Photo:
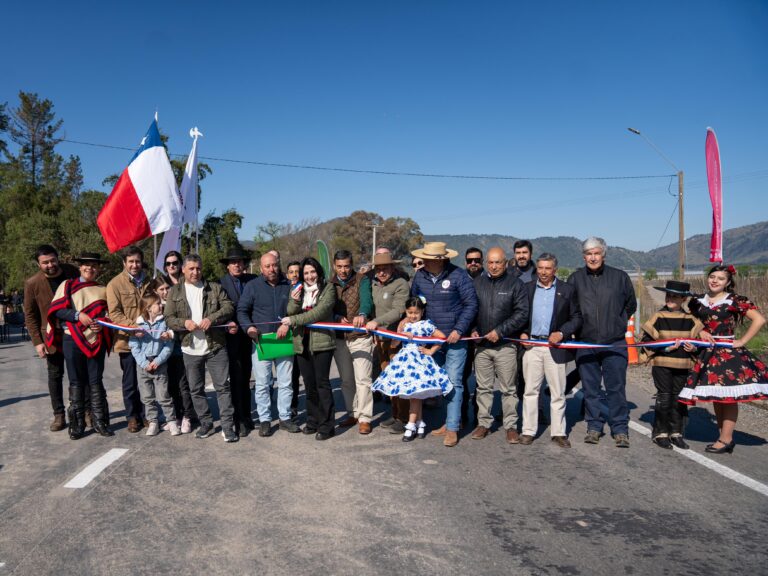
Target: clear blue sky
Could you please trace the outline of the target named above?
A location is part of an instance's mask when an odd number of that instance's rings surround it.
[[[198,2],[64,3],[57,2],[13,3],[4,7],[4,53],[0,100],[15,105],[18,90],[33,91],[54,101],[68,139],[132,147],[139,143],[156,109],[171,152],[187,153],[191,144],[188,129],[197,125],[203,133],[201,156],[357,169],[493,176],[578,177],[670,174],[674,171],[643,139],[626,131],[629,125],[641,129],[686,175],[686,235],[710,232],[711,219],[704,160],[705,128],[712,125],[718,134],[723,165],[726,229],[768,219],[765,197],[768,181],[768,1],[655,1],[640,2],[593,1],[523,2]],[[487,232],[529,237],[544,235],[603,236],[610,244],[639,249],[655,248],[674,209],[676,180],[548,181],[491,181],[352,174],[213,162],[214,175],[204,182],[202,213],[234,207],[246,217],[240,237],[252,238],[259,224],[341,216],[358,209],[414,218],[428,234]],[[82,157],[87,187],[102,189],[102,178],[122,170],[133,153],[64,143],[59,151]],[[677,241],[676,215],[661,244]]]

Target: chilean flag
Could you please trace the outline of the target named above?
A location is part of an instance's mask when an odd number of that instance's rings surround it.
[[[180,219],[181,205],[175,179],[167,153],[162,143],[155,119],[150,126],[138,150],[118,180],[97,218],[98,226],[110,252],[114,252],[137,241],[168,230]]]

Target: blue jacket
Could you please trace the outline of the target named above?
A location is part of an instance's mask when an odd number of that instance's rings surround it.
[[[471,278],[465,270],[454,265],[449,262],[433,283],[433,277],[423,268],[417,271],[413,279],[411,290],[411,296],[422,296],[426,301],[426,311],[425,318],[431,320],[447,337],[454,329],[462,335],[467,335],[478,310],[478,300]]]
[[[246,284],[237,306],[237,321],[243,332],[247,332],[249,324],[260,324],[255,326],[263,333],[275,332],[279,326],[278,321],[287,315],[287,308],[291,289],[290,282],[281,274],[276,286],[270,285],[263,275],[252,280]],[[259,323],[274,323],[272,324],[261,324]]]
[[[138,365],[145,369],[150,363],[149,358],[154,357],[154,361],[158,366],[163,364],[170,358],[174,345],[174,340],[161,340],[159,335],[168,330],[164,317],[160,314],[152,324],[141,316],[137,318],[136,323],[139,328],[145,331],[141,338],[131,335],[129,339],[130,350]]]

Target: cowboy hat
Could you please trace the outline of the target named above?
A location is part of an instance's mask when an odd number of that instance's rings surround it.
[[[412,256],[421,258],[427,260],[450,260],[458,255],[457,251],[447,248],[445,242],[426,242],[423,248],[415,250],[411,252]]]
[[[79,256],[75,257],[74,260],[79,263],[91,263],[104,264],[109,262],[106,260],[102,260],[99,253],[91,252],[81,252]]]
[[[219,260],[223,264],[227,264],[232,261],[242,260],[250,263],[251,257],[250,253],[243,250],[239,248],[233,248],[228,250],[227,255]]]
[[[373,263],[373,267],[379,266],[400,264],[402,260],[393,260],[391,253],[380,253],[374,255]]]
[[[673,280],[667,280],[665,287],[660,287],[654,286],[655,289],[669,293],[674,295],[683,296],[691,296],[690,287],[690,283]]]

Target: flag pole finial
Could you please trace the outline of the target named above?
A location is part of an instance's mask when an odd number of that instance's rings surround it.
[[[204,135],[198,129],[198,127],[194,126],[196,127],[191,128],[189,132],[190,137],[193,138],[201,137]]]

